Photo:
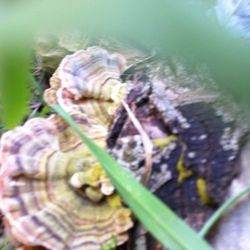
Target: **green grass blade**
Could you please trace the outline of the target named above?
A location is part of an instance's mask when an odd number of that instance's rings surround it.
[[[240,200],[239,199],[250,192],[250,186],[248,186],[241,192],[237,195],[231,198],[224,203],[211,217],[203,226],[199,233],[199,234],[201,237],[205,237],[206,235],[212,227],[223,215],[226,211],[236,203]]]
[[[58,105],[53,105],[52,108],[61,116],[65,119],[88,147],[102,165],[111,179],[116,188],[136,216],[144,225],[164,246],[172,249],[173,250],[211,250],[212,248],[202,239],[187,225],[180,219],[167,207],[158,199],[148,191],[140,184],[110,156],[82,133],[77,125],[67,113]]]
[[[38,91],[40,99],[41,102],[45,102],[43,100],[43,95],[44,91],[40,83],[36,80],[34,76],[30,74],[30,79],[31,83],[35,90],[36,89]]]

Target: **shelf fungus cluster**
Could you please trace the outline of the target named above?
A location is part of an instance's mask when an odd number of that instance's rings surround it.
[[[45,101],[50,105],[57,103],[69,113],[84,133],[116,158],[118,162],[189,223],[195,228],[199,228],[215,207],[224,200],[228,187],[239,170],[235,163],[239,153],[241,140],[245,132],[239,125],[235,116],[221,105],[220,96],[212,91],[192,85],[181,87],[181,83],[174,85],[169,83],[174,79],[154,72],[154,64],[151,68],[141,62],[128,67],[124,56],[110,53],[96,46],[77,52],[64,58],[52,77],[50,82],[51,86],[45,93]],[[55,114],[46,119],[35,118],[28,121],[22,126],[6,133],[1,137],[0,152],[0,208],[4,217],[6,230],[16,246],[41,246],[51,250],[70,249],[100,249],[106,245],[120,245],[127,241],[129,229],[133,226],[130,210],[123,205],[101,166],[95,159],[66,122]]]
[[[52,250],[69,249],[84,249],[88,250],[97,249],[107,246],[113,247],[124,243],[128,237],[127,231],[133,226],[130,210],[124,206],[102,168],[66,122],[55,114],[46,119],[35,118],[28,121],[22,126],[6,133],[1,137],[0,154],[1,163],[0,176],[0,203],[1,211],[4,216],[6,229],[15,246],[41,246]],[[123,66],[123,62],[101,49],[94,48],[74,54],[65,58],[51,80],[51,88],[45,93],[45,100],[50,104],[57,102],[71,115],[81,129],[85,133],[100,146],[104,147],[109,125],[112,119],[113,106],[117,105],[113,98],[125,94],[124,89],[117,81]]]

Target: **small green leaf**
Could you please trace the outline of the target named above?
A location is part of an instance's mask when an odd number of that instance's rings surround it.
[[[136,216],[144,225],[152,235],[161,242],[164,246],[174,250],[211,250],[212,248],[202,239],[172,211],[140,184],[111,157],[107,153],[81,132],[81,131],[77,125],[69,115],[58,105],[53,105],[52,108],[61,116],[65,119],[88,147],[102,165],[118,191],[128,205]]]
[[[205,237],[206,235],[215,223],[225,214],[227,210],[239,201],[242,197],[250,192],[250,186],[248,186],[238,194],[235,196],[226,201],[210,218],[203,226],[200,231],[199,233],[200,237]]]

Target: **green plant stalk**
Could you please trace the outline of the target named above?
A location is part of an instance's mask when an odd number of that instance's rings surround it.
[[[55,111],[66,120],[73,129],[79,136],[84,143],[100,162],[110,178],[117,190],[131,209],[135,215],[144,225],[152,235],[161,242],[164,246],[172,249],[173,250],[210,250],[212,249],[205,240],[201,238],[171,210],[139,183],[111,157],[102,149],[82,133],[78,126],[73,120],[58,104],[51,106]]]
[[[211,217],[203,226],[199,233],[200,238],[201,237],[205,237],[206,235],[209,231],[214,225],[223,215],[227,210],[239,201],[239,199],[250,192],[250,186],[248,186],[241,192],[235,196],[226,201]]]
[[[38,91],[39,95],[40,98],[42,103],[44,102],[43,99],[43,92],[44,92],[43,88],[42,88],[40,83],[36,80],[34,76],[31,74],[30,77],[31,84],[32,84],[37,91]]]

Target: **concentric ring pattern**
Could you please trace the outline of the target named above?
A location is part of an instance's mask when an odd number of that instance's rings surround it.
[[[55,114],[46,119],[35,118],[28,121],[22,126],[6,133],[1,137],[0,152],[0,207],[3,214],[8,232],[16,246],[42,246],[48,249],[81,249],[92,250],[101,249],[105,244],[119,245],[127,241],[127,232],[132,226],[131,214],[129,209],[123,207],[118,196],[114,193],[114,189],[101,167],[65,121]],[[115,96],[121,92],[121,97],[125,91],[125,87],[119,81],[117,77],[121,68],[121,62],[100,49],[94,48],[79,52],[65,58],[52,79],[52,88],[46,91],[45,98],[49,104],[57,102],[63,106],[73,118],[80,128],[84,132],[100,146],[105,148],[105,139],[107,135],[108,125],[112,118],[112,111],[116,105],[112,99],[113,91],[116,91]],[[102,112],[103,108],[109,112],[109,117]],[[102,93],[106,94],[102,96],[98,96]]]

